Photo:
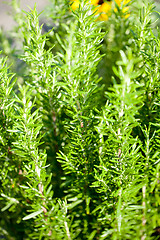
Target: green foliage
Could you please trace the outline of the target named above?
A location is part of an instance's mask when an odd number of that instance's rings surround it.
[[[85,1],[81,1],[79,8],[72,12],[68,1],[54,0],[50,1],[50,7],[47,13],[52,27],[49,32],[44,32],[44,27],[39,25],[39,15],[35,7],[27,12],[21,12],[17,1],[12,0],[12,5],[15,10],[15,18],[19,25],[16,29],[13,36],[21,43],[22,49],[17,45],[13,48],[13,38],[7,39],[6,33],[0,32],[1,45],[0,74],[0,172],[0,204],[1,208],[0,223],[0,236],[9,239],[51,239],[55,240],[88,239],[111,239],[115,240],[134,239],[159,239],[160,216],[160,163],[159,159],[160,137],[160,91],[159,87],[160,71],[160,47],[159,30],[154,29],[155,24],[152,20],[154,5],[139,1],[129,2],[130,15],[125,19],[121,9],[113,11],[108,21],[97,21],[97,17],[93,12],[93,7]]]

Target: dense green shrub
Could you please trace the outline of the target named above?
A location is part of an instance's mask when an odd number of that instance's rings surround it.
[[[160,195],[160,162],[159,158],[160,136],[160,82],[160,34],[153,20],[154,5],[143,1],[132,1],[128,3],[130,15],[125,17],[123,13],[123,5],[117,7],[107,21],[97,21],[97,17],[93,12],[95,7],[82,0],[79,8],[72,12],[68,1],[52,0],[47,15],[50,19],[50,26],[39,26],[39,15],[35,8],[25,13],[20,12],[17,2],[13,0],[12,4],[15,10],[15,18],[19,24],[11,38],[6,36],[4,32],[0,33],[1,42],[0,75],[0,161],[0,204],[1,208],[0,221],[0,233],[2,238],[11,239],[89,239],[109,239],[118,240],[139,239],[143,240],[160,239]]]

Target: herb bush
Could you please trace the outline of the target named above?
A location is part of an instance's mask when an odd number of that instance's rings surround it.
[[[1,238],[10,239],[65,239],[69,240],[74,239],[108,239],[119,240],[138,239],[142,240],[153,239],[160,239],[160,162],[159,158],[160,136],[160,82],[160,33],[157,27],[159,23],[153,21],[154,4],[143,1],[90,1],[83,1],[51,0],[49,8],[46,12],[50,25],[40,25],[39,18],[36,8],[27,12],[21,12],[17,1],[11,0],[18,26],[9,36],[2,30],[0,34],[1,41],[0,76],[0,161],[0,204],[1,208],[0,221],[0,230]],[[109,4],[110,8],[104,8],[105,4]],[[73,8],[73,3],[78,5]]]

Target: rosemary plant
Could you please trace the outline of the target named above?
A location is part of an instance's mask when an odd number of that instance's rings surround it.
[[[0,71],[0,171],[0,238],[21,240],[30,239],[102,240],[106,239],[121,240],[135,239],[144,240],[160,240],[160,195],[160,163],[159,158],[160,136],[160,91],[159,87],[160,71],[160,47],[159,30],[153,20],[154,5],[146,1],[123,1],[119,0],[107,1],[74,1],[50,0],[50,7],[45,11],[51,25],[41,25],[36,7],[26,12],[21,12],[18,1],[12,0],[12,5],[15,11],[14,17],[18,24],[18,28],[10,36],[1,30],[0,35],[1,42]],[[21,43],[13,46],[14,38]]]

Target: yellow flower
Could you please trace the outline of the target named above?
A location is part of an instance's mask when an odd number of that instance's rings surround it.
[[[70,2],[72,3],[71,8],[75,11],[79,6],[80,2],[77,0],[73,1]]]
[[[122,13],[126,14],[123,16],[126,18],[128,18],[130,14],[128,13],[129,11],[129,7],[126,7],[124,6],[132,0],[115,0],[115,1],[119,7],[122,5]],[[117,8],[114,8],[114,11],[117,12]]]
[[[99,7],[97,12],[100,13],[101,13],[101,14],[98,19],[101,20],[108,20],[108,19],[111,14],[111,12],[112,6],[110,2],[109,3],[105,2],[101,5],[99,6],[101,7]]]
[[[90,3],[95,6],[97,6],[96,10],[94,10],[98,12],[96,13],[100,13],[100,16],[97,18],[100,20],[108,20],[108,19],[111,14],[112,7],[113,5],[113,1],[109,1],[105,2],[102,0],[91,0]],[[122,7],[122,11],[125,15],[125,19],[126,18],[130,15],[129,14],[125,14],[128,12],[129,8],[124,6],[132,0],[115,0],[115,1],[120,8],[121,4],[123,8]],[[71,0],[71,7],[74,11],[75,10],[79,7],[80,1],[78,0]],[[116,13],[117,9],[117,8],[115,8],[114,10]]]
[[[131,1],[132,0],[115,0],[115,1],[120,7],[121,3],[124,5],[125,5]]]
[[[91,0],[91,4],[94,5],[98,5],[99,4],[99,0]]]

